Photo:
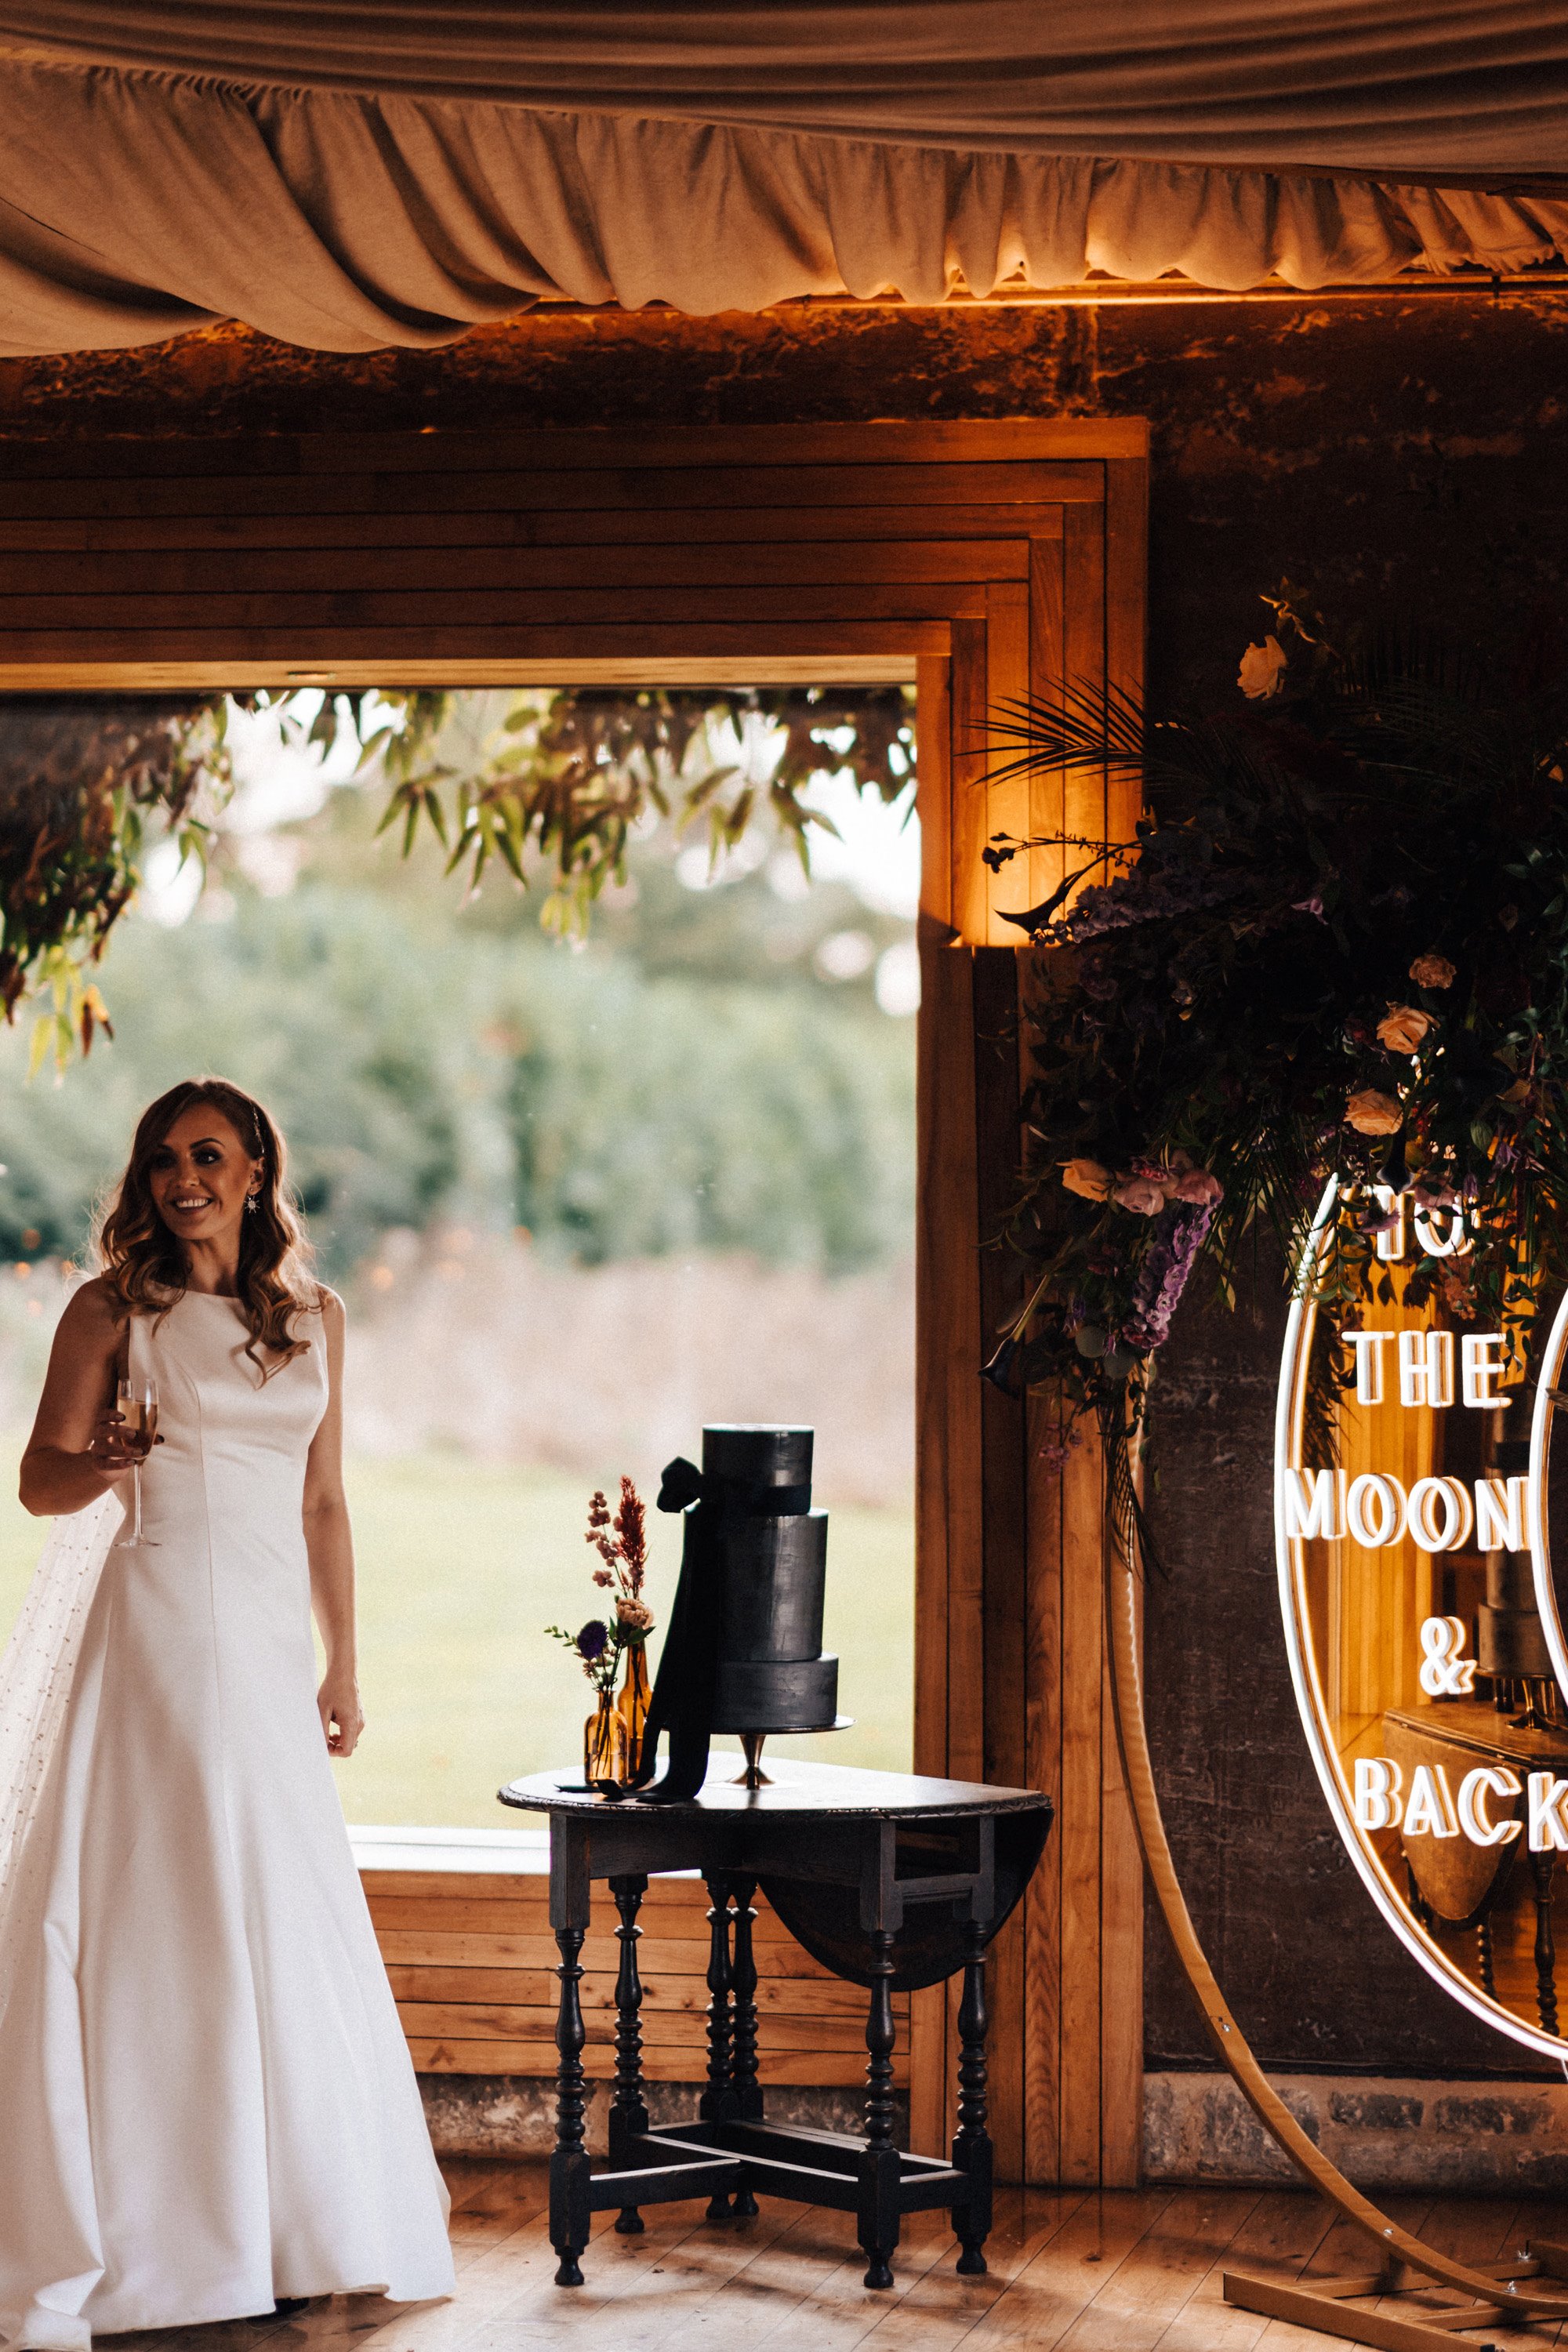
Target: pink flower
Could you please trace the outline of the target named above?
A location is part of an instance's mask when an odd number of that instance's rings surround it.
[[[1223,1198],[1224,1189],[1219,1181],[1206,1171],[1194,1169],[1182,1173],[1166,1186],[1167,1198],[1195,1206],[1215,1206]]]
[[[1417,1008],[1391,1004],[1386,1015],[1377,1025],[1376,1035],[1387,1051],[1414,1055],[1435,1024],[1433,1016]]]
[[[1397,1132],[1404,1123],[1404,1109],[1397,1098],[1376,1089],[1363,1088],[1354,1092],[1349,1097],[1344,1121],[1358,1132],[1370,1136],[1392,1135]]]
[[[1157,1215],[1164,1208],[1164,1192],[1161,1185],[1149,1179],[1131,1175],[1112,1187],[1110,1198],[1118,1205],[1134,1213],[1150,1216]]]

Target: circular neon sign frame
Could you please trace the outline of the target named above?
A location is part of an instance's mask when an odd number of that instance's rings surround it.
[[[1306,1601],[1306,1539],[1287,1533],[1285,1474],[1301,1469],[1308,1364],[1317,1310],[1313,1297],[1318,1265],[1336,1213],[1339,1185],[1331,1180],[1314,1217],[1290,1307],[1282,1353],[1275,1427],[1274,1517],[1281,1613],[1295,1696],[1322,1791],[1344,1846],[1385,1922],[1431,1979],[1479,2020],[1536,2053],[1568,2068],[1568,2040],[1531,2025],[1464,1976],[1421,1925],[1367,1835],[1359,1826],[1330,1723]],[[1547,1552],[1544,1478],[1549,1448],[1552,1392],[1568,1345],[1568,1298],[1566,1294],[1552,1326],[1537,1390],[1531,1435],[1529,1538],[1538,1608],[1559,1685],[1568,1696],[1568,1638],[1559,1617]]]

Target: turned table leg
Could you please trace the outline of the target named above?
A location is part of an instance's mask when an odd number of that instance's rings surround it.
[[[1529,1856],[1535,1885],[1536,1930],[1533,1956],[1536,1969],[1538,2006],[1541,2023],[1545,2032],[1557,2033],[1557,2002],[1554,1979],[1555,1954],[1552,1911],[1552,1897],[1556,1857],[1551,1851]]]
[[[893,2082],[894,2022],[891,2001],[893,1934],[886,1929],[870,1930],[872,1983],[865,2037],[868,2056],[865,2108],[866,2134],[858,2168],[858,2239],[868,2261],[863,2283],[869,2288],[888,2288],[894,2283],[889,2262],[900,2240],[900,2157],[894,2135],[895,2103]]]
[[[736,2117],[744,2122],[761,2121],[764,2105],[758,2080],[758,2021],[756,2000],[758,1977],[752,1943],[754,1877],[737,1874],[730,1882],[735,1904],[731,1975],[732,2015],[731,2087]],[[744,2185],[734,2193],[731,2210],[736,2218],[754,2218],[759,2210],[753,2191]]]
[[[705,2121],[731,2121],[735,2113],[732,2076],[733,1980],[731,1953],[731,1886],[726,1873],[704,1874],[710,1906],[708,1915],[710,1932],[710,1962],[706,1979],[709,1990],[707,2085],[699,2101],[699,2114]],[[721,2192],[710,2199],[706,2218],[712,2221],[731,2218],[732,2209],[729,2195]]]
[[[963,2275],[984,2275],[987,2268],[984,2249],[991,2227],[993,2150],[987,2129],[987,2073],[985,2042],[988,2023],[984,1980],[984,1927],[973,1921],[968,1927],[963,1990],[958,2018],[960,2042],[958,2125],[952,2148],[952,2165],[968,2177],[968,2196],[952,2210],[952,2223],[961,2249],[956,2269]]]
[[[608,2117],[608,2155],[612,2171],[626,2168],[630,2148],[649,2128],[643,2074],[640,2017],[643,1991],[637,1965],[637,1946],[642,1933],[636,1921],[647,1883],[646,1874],[612,1878],[608,1883],[621,1919],[616,1933],[620,1952],[616,1991],[616,2020],[614,2094]],[[637,2206],[622,2207],[614,2228],[621,2234],[640,2234],[645,2227]]]
[[[585,2079],[581,2056],[586,2036],[578,1990],[583,1972],[579,1963],[585,1930],[576,1927],[560,1927],[555,1937],[561,1957],[556,2044],[559,2055],[557,2080],[557,2137],[550,2165],[550,2237],[560,2262],[554,2282],[563,2287],[583,2284],[580,2257],[586,2249],[590,2236],[589,2159],[584,2147]]]

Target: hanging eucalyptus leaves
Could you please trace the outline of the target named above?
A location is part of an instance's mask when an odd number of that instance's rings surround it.
[[[601,888],[620,875],[632,832],[658,816],[703,829],[715,859],[760,819],[769,819],[807,864],[810,829],[834,830],[828,817],[805,803],[807,785],[825,770],[848,770],[858,788],[896,801],[914,773],[912,698],[898,686],[865,688],[509,689],[489,693],[391,690],[329,698],[302,716],[298,697],[278,698],[284,731],[329,750],[344,730],[358,741],[361,766],[385,784],[384,820],[406,855],[426,827],[447,849],[447,870],[475,889],[493,865],[523,888],[542,880],[542,921],[555,931],[582,930]],[[228,698],[17,696],[0,701],[0,1002],[8,1023],[34,1005],[33,1066],[87,1051],[110,1015],[94,974],[117,919],[136,893],[148,839],[173,835],[184,854],[202,857],[232,780],[224,727]],[[235,698],[253,709],[268,697]]]

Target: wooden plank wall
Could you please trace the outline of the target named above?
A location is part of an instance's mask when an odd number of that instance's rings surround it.
[[[1137,797],[1098,768],[991,782],[985,715],[1067,678],[1137,692],[1142,678],[1146,466],[1131,458],[1108,466],[1106,507],[1064,506],[1061,535],[1031,539],[1027,581],[990,586],[985,627],[955,620],[949,664],[921,664],[920,691],[924,859],[923,979],[930,1018],[921,1059],[921,1432],[942,1426],[944,1444],[921,1450],[917,1750],[919,1769],[1045,1788],[1058,1799],[1058,1822],[1027,1898],[995,1946],[989,1976],[995,2047],[1022,2060],[994,2080],[993,2125],[1005,2175],[1034,2180],[1126,2185],[1138,2179],[1142,2136],[1142,1874],[1116,1748],[1104,1649],[1103,1519],[1098,1446],[1082,1438],[1059,1471],[1041,1451],[1059,1432],[1039,1399],[1026,1405],[973,1376],[1020,1305],[1019,1264],[994,1244],[1012,1199],[1018,1156],[1017,1099],[1027,1073],[1018,1019],[1031,959],[999,910],[1037,903],[1068,871],[1068,852],[1039,849],[990,876],[979,853],[997,833],[1131,839]],[[912,2112],[917,2145],[934,2150],[953,2124],[954,1993],[914,2000]],[[966,1228],[976,1237],[973,1255],[953,1247]]]
[[[1003,2174],[1041,2182],[1133,2179],[1141,2132],[1140,1879],[1116,1764],[1104,1670],[1099,1465],[1084,1445],[1059,1476],[1042,1465],[1034,1418],[975,1378],[1015,1277],[988,1243],[1005,1202],[1019,1084],[1017,938],[999,910],[1037,899],[1061,869],[1055,852],[989,874],[980,854],[997,829],[1128,835],[1133,813],[1095,772],[1001,786],[988,782],[987,712],[1067,673],[1136,688],[1142,667],[1148,434],[1135,420],[1050,419],[921,424],[0,443],[0,689],[509,682],[919,679],[923,872],[920,1115],[917,1759],[921,1769],[1040,1786],[1058,1799],[1059,1824],[1027,1903],[998,1943],[992,1968],[995,2114]],[[913,2003],[910,2076],[917,2146],[938,2147],[952,2124],[952,2017],[938,1995]],[[527,2010],[530,2002],[407,1993],[442,2022],[416,2047],[501,2048],[515,2036],[448,2032],[455,2009]],[[844,2060],[824,2000],[819,2069]],[[472,1903],[451,1887],[386,1901]]]
[[[416,2065],[420,2072],[475,2074],[553,2075],[558,1955],[549,1920],[546,1874],[365,1869],[361,1874]],[[759,2074],[763,2084],[858,2085],[864,2083],[866,1994],[833,1978],[795,1944],[759,1895],[753,1933],[758,1974]],[[651,2080],[694,2082],[705,2074],[709,1950],[706,1889],[697,1879],[666,1877],[651,1880],[639,1916],[646,2074]],[[613,2074],[613,1993],[618,1960],[615,1907],[601,1889],[583,1957],[582,1999],[590,2038],[583,2060],[590,2078]],[[908,1999],[896,2000],[895,2082],[908,2086]]]

